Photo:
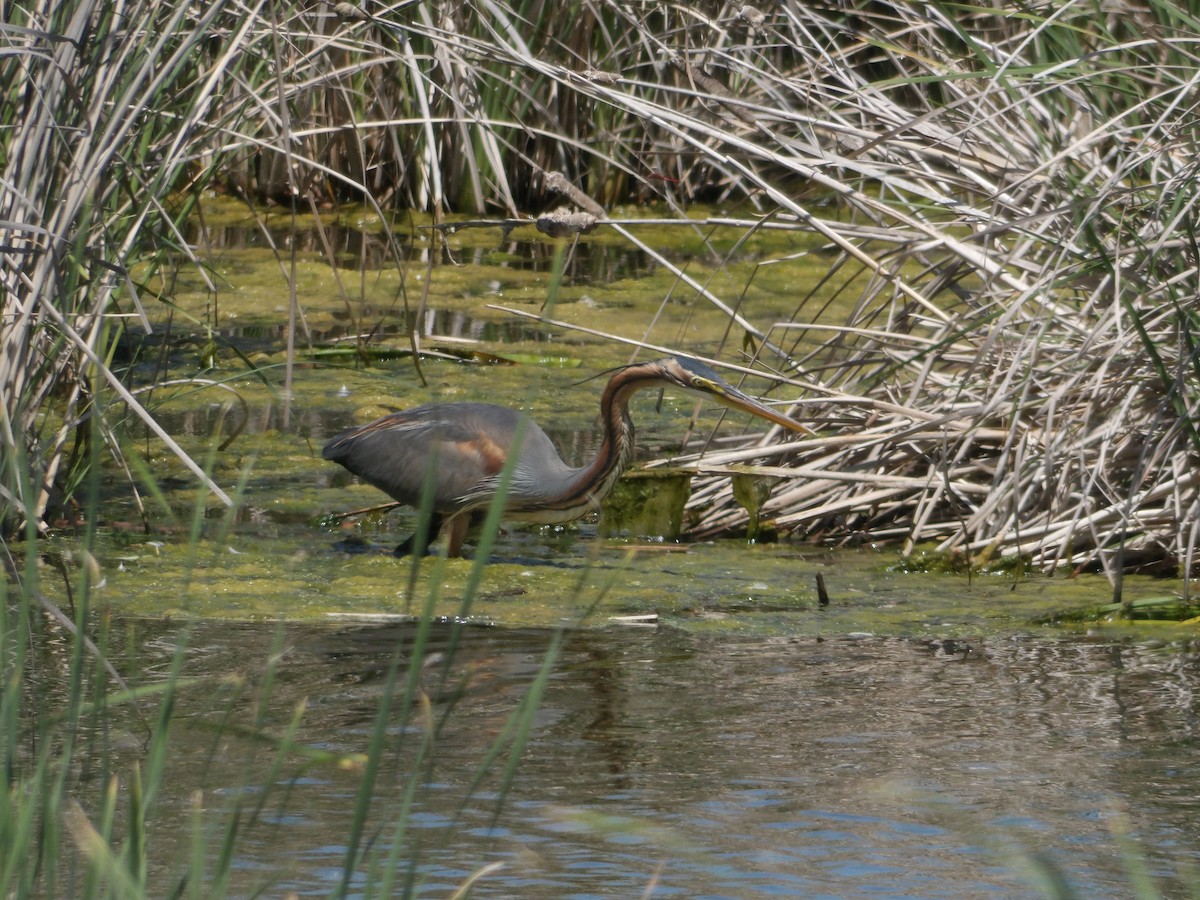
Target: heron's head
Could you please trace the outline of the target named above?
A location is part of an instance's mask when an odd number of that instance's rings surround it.
[[[658,375],[665,382],[689,390],[710,395],[726,406],[749,413],[772,422],[793,431],[812,434],[812,430],[799,422],[789,418],[742,392],[724,380],[709,367],[695,360],[682,357],[669,357],[651,364],[658,367]]]

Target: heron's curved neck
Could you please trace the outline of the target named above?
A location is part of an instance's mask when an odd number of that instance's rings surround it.
[[[617,384],[610,382],[606,387],[601,399],[602,440],[595,459],[580,470],[572,480],[570,494],[590,506],[598,507],[600,499],[608,494],[633,457],[635,440],[634,427],[627,408],[632,395],[641,389],[653,386],[657,380],[649,377],[644,379],[626,379]]]
[[[567,468],[560,488],[554,480],[542,482],[539,490],[531,486],[528,493],[542,495],[538,502],[525,504],[520,511],[528,518],[536,515],[540,521],[569,521],[597,508],[632,459],[634,450],[634,427],[628,412],[629,399],[639,390],[663,384],[661,376],[651,364],[625,369],[607,384],[601,398],[602,440],[595,458],[585,466],[575,469]]]

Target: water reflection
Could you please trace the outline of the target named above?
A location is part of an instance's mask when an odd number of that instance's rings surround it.
[[[418,853],[419,896],[443,896],[488,861],[506,864],[473,890],[478,897],[642,896],[683,897],[744,897],[770,893],[812,897],[1006,897],[1031,895],[1004,857],[1015,851],[1048,854],[1084,897],[1126,897],[1131,890],[1109,830],[1115,814],[1127,809],[1154,870],[1169,873],[1200,860],[1200,828],[1193,811],[1200,784],[1200,745],[1196,741],[1200,660],[1193,648],[1156,648],[1129,643],[1004,639],[943,644],[897,640],[708,641],[667,631],[588,632],[570,636],[546,689],[526,751],[504,804],[498,801],[499,777],[487,777],[471,792],[478,767],[532,681],[551,639],[547,633],[475,628],[454,636],[449,625],[434,634],[422,677],[440,730],[401,860]],[[287,630],[267,725],[282,728],[302,700],[306,705],[300,738],[336,753],[363,752],[369,740],[393,651],[406,660],[414,650],[408,626],[334,630],[292,627]],[[337,885],[356,783],[354,774],[311,765],[275,789],[260,819],[242,833],[236,892],[269,885],[272,893],[326,894]],[[172,796],[155,839],[187,848],[185,798],[201,787],[207,791],[206,815],[217,834],[247,791],[261,791],[271,755],[250,739],[211,731],[218,720],[248,718],[258,700],[248,691],[228,710],[214,697],[185,692],[179,702],[180,738],[168,786]],[[244,672],[266,655],[273,636],[265,629],[208,624],[192,635],[184,674]],[[386,854],[421,731],[395,719],[370,825]],[[135,639],[148,669],[174,644],[161,625],[137,625]]]
[[[410,265],[422,267],[429,262],[429,254],[438,253],[437,264],[493,266],[521,271],[550,272],[560,245],[547,241],[531,223],[504,235],[500,227],[466,228],[448,231],[448,241],[431,241],[432,228],[416,227],[417,239],[411,236],[412,225],[399,223],[400,230],[390,236],[379,231],[377,224],[352,221],[347,213],[342,220],[315,228],[300,224],[294,227],[286,217],[275,217],[261,226],[240,224],[217,227],[192,219],[187,239],[205,255],[228,250],[281,250],[331,261],[332,266],[357,273]],[[563,259],[565,277],[575,283],[606,284],[616,280],[642,277],[658,265],[645,253],[626,244],[586,241],[569,245]]]
[[[357,306],[351,311],[334,312],[332,317],[341,327],[314,334],[314,341],[335,341],[358,335],[363,322],[374,322],[386,319],[388,323],[377,328],[372,327],[371,336],[376,341],[383,337],[398,339],[401,346],[407,345],[407,335],[416,330],[422,335],[480,342],[492,342],[506,345],[537,342],[543,337],[543,331],[536,326],[517,321],[500,321],[476,318],[460,310],[426,309],[419,317],[397,309],[384,309],[368,306]],[[281,327],[275,335],[276,340],[285,333]]]
[[[336,309],[328,315],[334,327],[309,330],[302,341],[299,356],[307,362],[310,346],[326,348],[344,346],[352,349],[362,342],[376,358],[408,355],[409,335],[415,331],[431,340],[436,348],[438,339],[443,339],[529,348],[546,341],[546,331],[533,323],[516,320],[498,320],[474,317],[460,310],[428,308],[419,316],[398,306],[382,307],[359,303],[352,310]],[[286,316],[281,315],[277,324],[226,324],[211,331],[211,337],[247,356],[259,353],[281,354],[287,335]],[[192,336],[181,338],[176,334],[164,332],[127,338],[122,347],[124,357],[133,358],[134,350],[151,365],[162,353],[173,353],[177,361],[194,358],[203,342]]]

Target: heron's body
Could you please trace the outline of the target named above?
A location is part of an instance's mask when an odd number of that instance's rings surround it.
[[[505,517],[546,524],[571,521],[597,508],[633,457],[634,431],[627,407],[633,392],[668,384],[712,394],[722,401],[798,431],[804,427],[738,392],[701,364],[686,360],[669,359],[630,366],[618,371],[608,382],[601,400],[603,438],[595,459],[578,469],[563,462],[546,433],[525,414],[499,405],[476,403],[431,404],[395,413],[335,436],[323,449],[323,457],[339,464],[402,503],[419,509],[427,480],[432,479],[433,518],[428,531],[431,542],[444,525],[449,537],[448,554],[458,556],[472,516],[487,509],[497,491],[507,462],[515,451],[505,502]],[[397,547],[397,556],[413,551],[412,539]]]

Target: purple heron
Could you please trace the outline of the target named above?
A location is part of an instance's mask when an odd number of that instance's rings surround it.
[[[469,402],[425,405],[391,414],[336,435],[323,447],[323,457],[340,465],[403,504],[419,508],[426,478],[432,478],[432,515],[427,532],[431,543],[442,531],[448,538],[448,556],[459,556],[472,518],[483,514],[496,493],[510,453],[517,452],[504,502],[505,517],[544,524],[569,522],[597,508],[634,455],[634,429],[627,407],[634,392],[648,388],[676,387],[713,396],[724,405],[750,413],[794,431],[812,433],[806,427],[739,391],[702,363],[677,357],[630,365],[616,371],[606,385],[600,403],[603,436],[596,458],[578,469],[563,462],[546,433],[523,413],[499,405]],[[404,556],[414,551],[414,535],[395,549],[395,555]]]

